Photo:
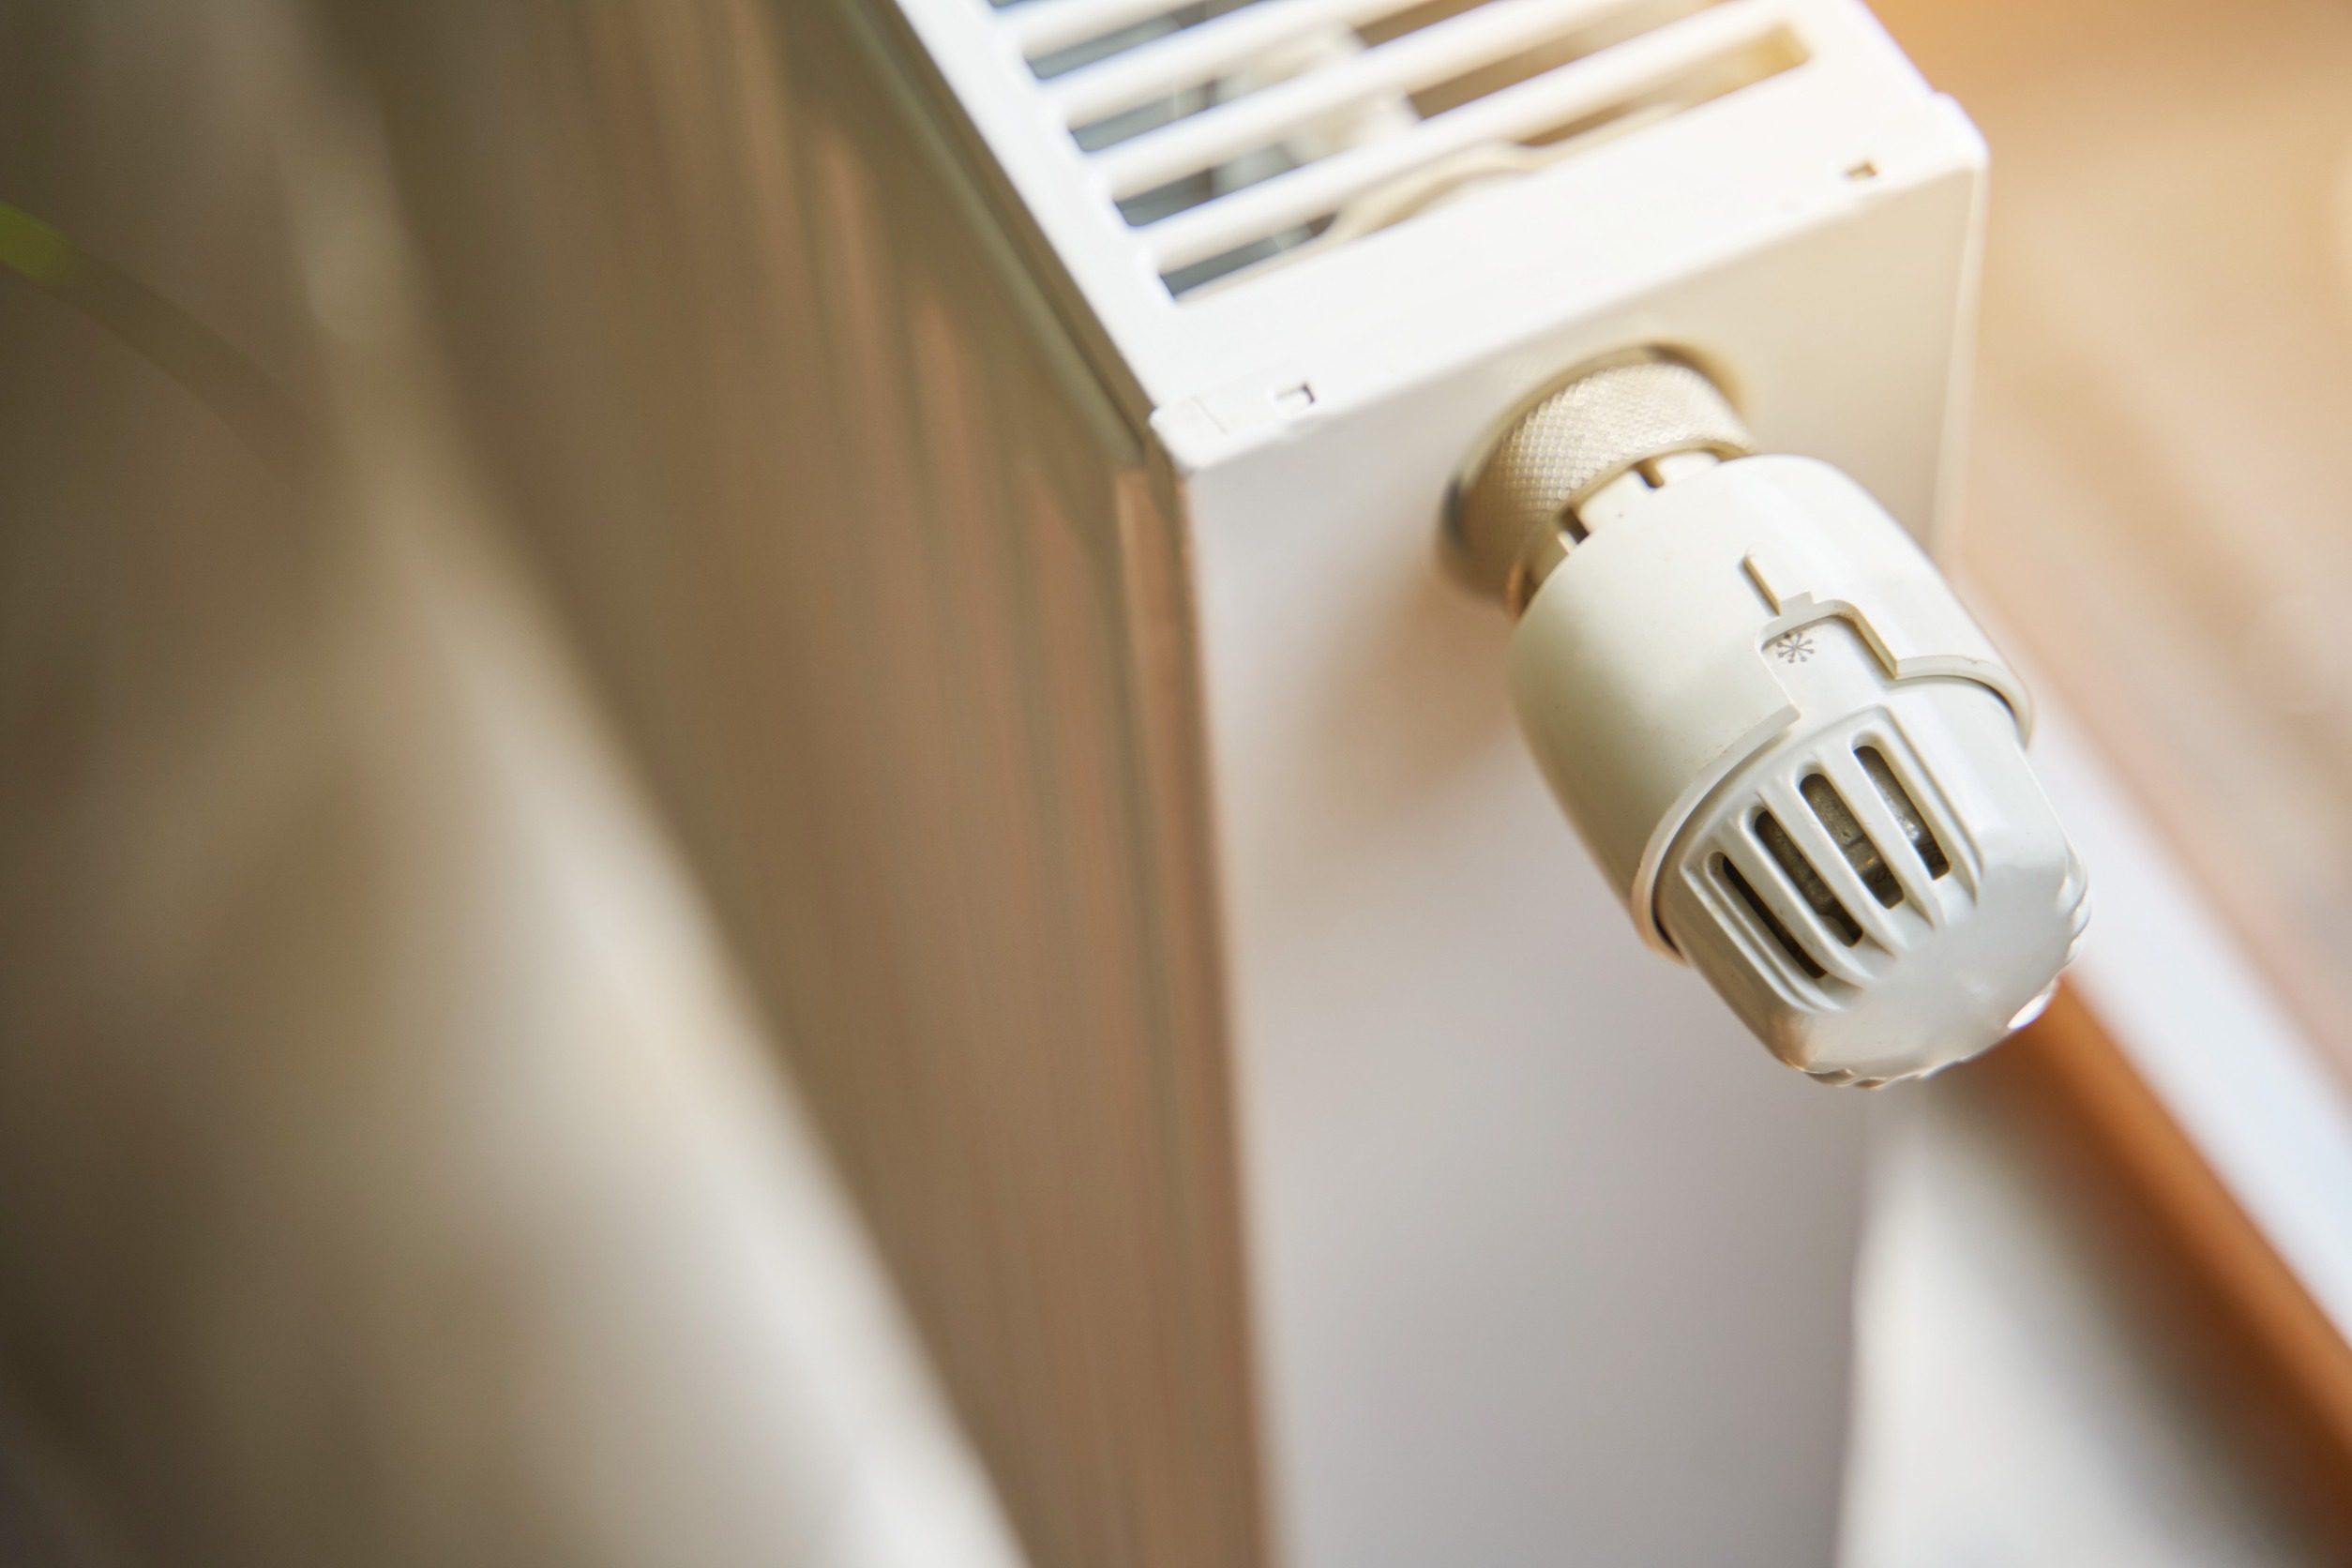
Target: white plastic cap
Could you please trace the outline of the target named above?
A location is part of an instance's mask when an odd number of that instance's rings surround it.
[[[2079,942],[2088,912],[2086,876],[2023,752],[2031,715],[2027,693],[1913,540],[1855,483],[1825,463],[1784,455],[1733,459],[1688,451],[1604,481],[1575,507],[1575,527],[1528,596],[1511,653],[1511,687],[1530,744],[1562,805],[1650,940],[1689,960],[1782,1061],[1829,1081],[1869,1086],[1935,1071],[1987,1048],[2037,1012]]]

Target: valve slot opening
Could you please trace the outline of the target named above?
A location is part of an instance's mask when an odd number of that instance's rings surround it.
[[[1746,907],[1766,930],[1810,978],[1820,981],[1827,972],[1787,928],[1731,861],[1719,855],[1716,861],[1716,868],[1725,884]]]
[[[1829,924],[1847,946],[1855,946],[1862,936],[1861,927],[1785,829],[1769,811],[1757,811],[1753,821],[1756,837],[1780,867],[1797,892],[1820,918]]]
[[[1883,908],[1892,909],[1904,901],[1901,887],[1880,850],[1824,774],[1810,774],[1800,785],[1800,793],[1824,829],[1829,832],[1846,859]]]
[[[1897,821],[1910,845],[1934,880],[1948,875],[1951,866],[1948,856],[1905,786],[1877,747],[1867,745],[1857,747],[1853,754]]]

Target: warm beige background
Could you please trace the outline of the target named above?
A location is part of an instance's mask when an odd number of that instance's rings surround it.
[[[2101,734],[2305,1018],[2352,1063],[2352,9],[2335,0],[1882,0],[1877,10],[1934,83],[1960,98],[1991,142],[1994,173],[1963,561],[2051,686]]]

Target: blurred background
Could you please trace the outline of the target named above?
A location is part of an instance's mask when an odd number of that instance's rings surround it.
[[[867,563],[867,601],[755,594],[729,560],[819,582],[836,545],[825,481],[779,460],[773,422],[807,416],[782,369],[844,330],[791,306],[795,227],[815,223],[854,253],[859,215],[822,188],[779,80],[809,1],[623,5],[0,3],[0,1561],[993,1564],[1094,1561],[1092,1525],[1048,1519],[1033,1468],[1087,1427],[1048,1368],[1015,1367],[1033,1408],[942,1374],[939,1363],[1024,1341],[988,1313],[1060,1293],[1063,1268],[893,1184],[956,1137],[954,1107],[897,1105],[859,1060],[798,1061],[790,1025],[935,1006],[926,957],[1021,911],[948,908],[889,964],[871,955],[923,889],[868,885],[858,841],[807,849],[804,878],[778,888],[664,809],[697,704],[768,699],[769,679],[822,657],[825,617],[888,613],[892,563]],[[1882,0],[1879,16],[1994,148],[1983,332],[1959,564],[1983,606],[2117,763],[2306,1029],[2352,1063],[2352,11],[2338,0]],[[1843,1556],[1854,1564],[2337,1563],[2352,1545],[2308,1401],[2209,1300],[2209,1259],[2152,1221],[2061,1108],[2069,1082],[2035,1038],[1882,1108],[1874,1149]],[[737,820],[890,789],[891,757],[836,766],[812,753],[853,726],[854,686],[779,680],[781,745]],[[1136,1535],[1184,1543],[1148,1560],[1235,1561],[1253,1483],[1214,1472],[1137,1504]],[[1014,1056],[1102,998],[1033,972],[1012,936],[988,996]],[[1082,838],[1095,825],[1081,767],[1007,831]],[[601,658],[582,606],[672,650],[658,684]],[[1217,1425],[1227,1322],[1174,1372]],[[1137,1259],[1108,1310],[1147,1319],[1177,1263]],[[1054,1066],[1043,1047],[958,1093],[1015,1093]],[[745,932],[793,935],[807,972],[760,972]],[[1107,1473],[1159,1474],[1138,1436],[1093,1454]],[[1014,787],[924,754],[941,794]],[[691,532],[740,547],[703,564],[665,543]],[[966,1169],[1014,1168],[1018,1151],[957,1148]],[[1103,1383],[1131,1377],[1108,1328]],[[1064,912],[1078,931],[1128,914]]]

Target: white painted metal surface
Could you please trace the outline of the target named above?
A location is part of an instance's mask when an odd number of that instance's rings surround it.
[[[1830,1554],[1841,1470],[1851,1254],[1862,1203],[1862,1100],[1812,1085],[1772,1062],[1695,976],[1645,949],[1529,763],[1502,686],[1507,621],[1437,572],[1426,530],[1434,497],[1375,464],[1334,460],[1352,432],[1336,421],[1194,482],[1199,603],[1210,709],[1255,1323],[1277,1538],[1289,1564],[1821,1561]],[[1267,507],[1319,472],[1334,476],[1314,511]]]

